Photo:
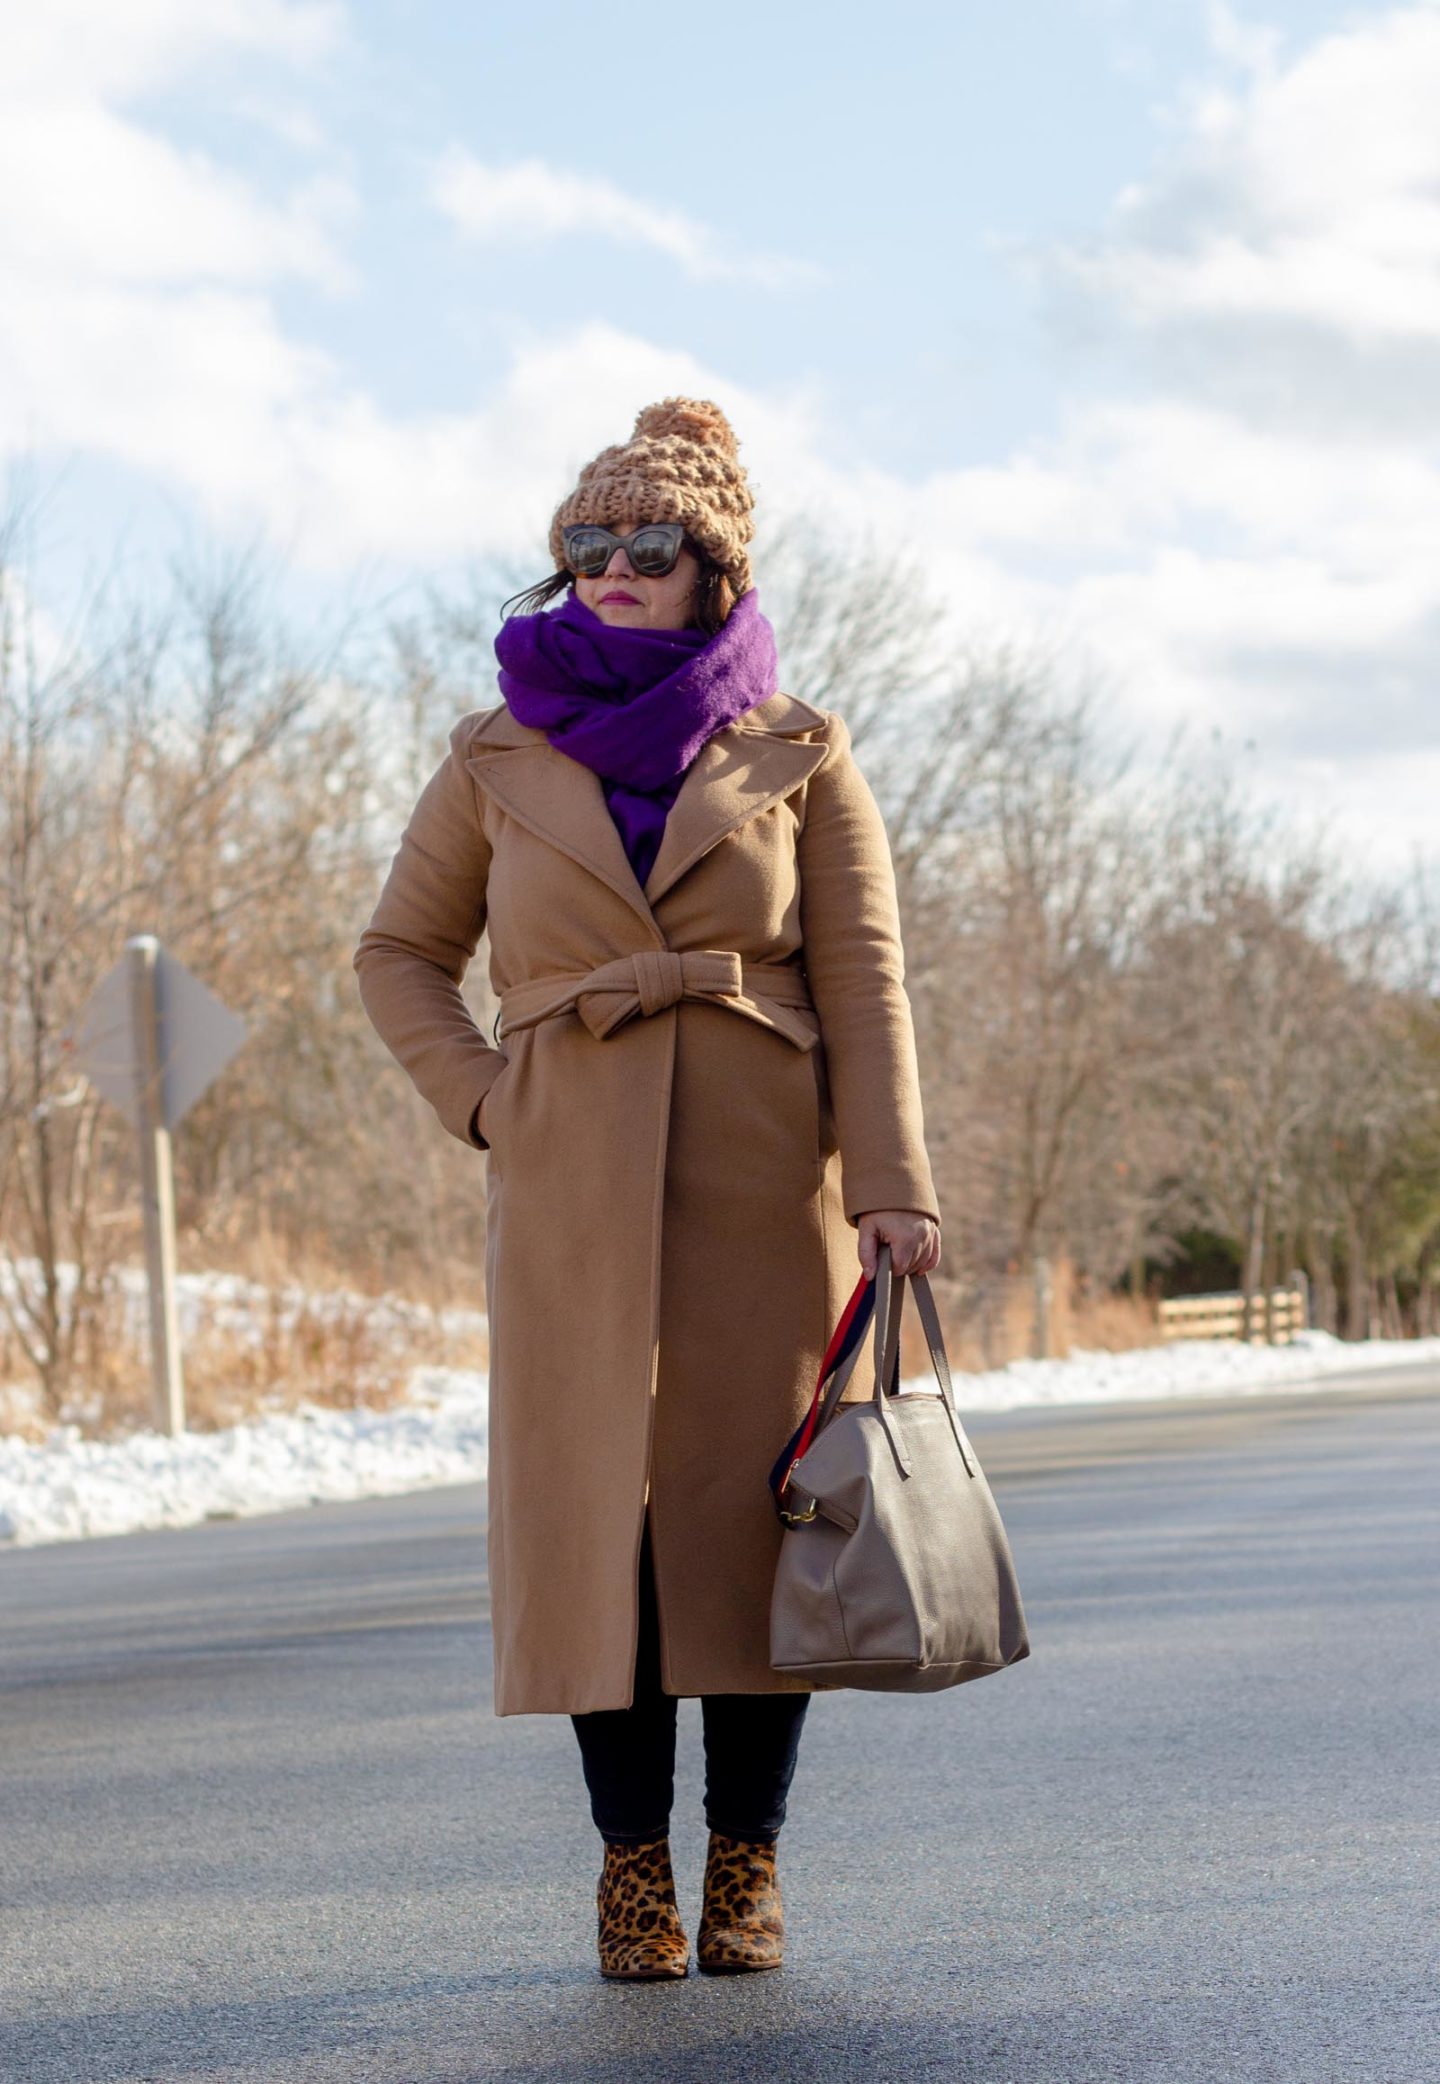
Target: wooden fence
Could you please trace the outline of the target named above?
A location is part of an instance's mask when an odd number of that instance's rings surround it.
[[[1237,1291],[1160,1300],[1158,1310],[1162,1338],[1239,1339],[1245,1335],[1242,1326],[1243,1296]],[[1249,1343],[1289,1344],[1295,1333],[1307,1327],[1307,1299],[1302,1289],[1292,1288],[1259,1293],[1250,1298]],[[1267,1334],[1267,1302],[1269,1322]]]

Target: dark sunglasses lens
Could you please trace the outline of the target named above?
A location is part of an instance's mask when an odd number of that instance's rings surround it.
[[[603,527],[582,524],[565,533],[566,560],[573,572],[596,577],[605,571],[616,548],[624,546],[635,571],[648,576],[664,576],[672,570],[683,546],[683,528],[678,524],[657,524],[640,528],[628,542]]]
[[[614,538],[605,530],[591,526],[583,526],[567,533],[565,541],[568,563],[575,572],[590,576],[603,572],[613,552]]]
[[[643,528],[635,533],[631,546],[631,557],[637,572],[647,575],[658,576],[667,574],[677,562],[681,543],[680,530],[668,526]]]

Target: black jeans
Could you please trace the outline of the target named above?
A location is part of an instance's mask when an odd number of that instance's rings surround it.
[[[639,1558],[640,1625],[632,1706],[572,1716],[595,1825],[610,1843],[638,1843],[667,1833],[674,1792],[677,1697],[661,1691],[658,1623],[648,1514]],[[736,1837],[773,1839],[783,1824],[809,1692],[701,1696],[705,1765],[705,1815],[708,1828]]]

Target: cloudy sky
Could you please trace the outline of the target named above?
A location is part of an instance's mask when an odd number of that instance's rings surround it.
[[[312,598],[353,586],[357,569],[395,583],[501,551],[544,568],[547,518],[580,464],[667,391],[714,396],[737,424],[764,518],[798,507],[919,546],[964,627],[1041,633],[1100,669],[1122,723],[1254,742],[1257,778],[1306,812],[1328,808],[1377,864],[1436,849],[1440,732],[1440,0],[1397,6],[1277,0],[1252,13],[1212,0],[893,0],[891,5],[734,0],[720,10],[422,0],[10,0],[0,81],[0,443],[23,478],[49,486],[43,574],[62,590],[124,540],[133,559],[165,554],[181,534],[264,545]]]

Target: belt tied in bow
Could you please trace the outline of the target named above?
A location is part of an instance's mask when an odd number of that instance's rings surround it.
[[[529,979],[501,993],[499,1038],[573,1008],[596,1039],[605,1039],[632,1017],[653,1015],[685,999],[710,1000],[773,1029],[801,1049],[813,1048],[820,1036],[804,972],[790,965],[744,963],[737,951],[725,949],[678,951],[659,948],[617,958],[589,971]]]

